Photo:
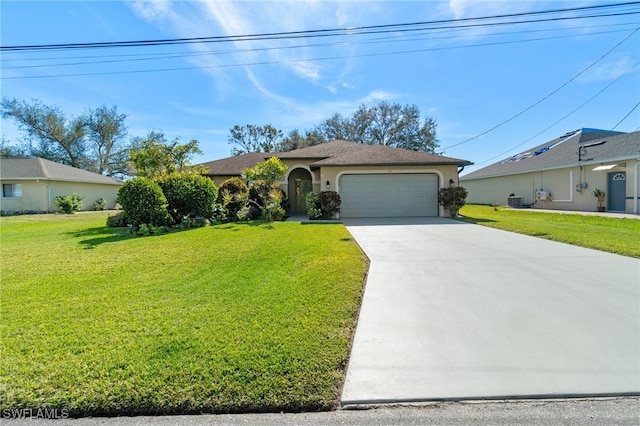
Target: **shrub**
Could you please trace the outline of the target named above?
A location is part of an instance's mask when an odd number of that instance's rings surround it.
[[[306,197],[306,201],[307,213],[309,219],[317,219],[321,218],[322,214],[320,207],[319,199],[319,195],[314,192],[309,192]]]
[[[320,193],[318,198],[323,219],[331,219],[335,218],[340,211],[341,205],[341,200],[340,196],[337,192],[333,191],[324,191]]]
[[[468,193],[466,189],[462,187],[446,187],[440,189],[438,195],[438,201],[450,215],[452,217],[456,217],[460,208],[461,208],[466,204],[466,200]]]
[[[241,179],[234,177],[226,180],[220,185],[218,195],[218,202],[224,207],[227,219],[232,220],[237,220],[237,212],[246,205],[248,196],[248,187]]]
[[[311,192],[307,194],[306,202],[307,208],[307,214],[310,219],[332,219],[336,217],[336,214],[340,212],[341,202],[339,194],[334,191],[325,191],[318,193]]]
[[[160,187],[156,182],[146,178],[139,177],[125,183],[120,189],[118,195],[119,201],[123,208],[124,214],[128,219],[136,232],[142,224],[154,226],[163,226],[168,223],[169,216],[166,209],[166,197],[164,196]]]
[[[218,194],[218,190],[213,182],[206,177],[191,173],[165,175],[157,181],[167,201],[167,210],[176,224],[180,224],[185,218],[192,218],[202,217],[208,219],[214,217],[214,207]]]
[[[107,201],[102,198],[99,198],[99,199],[95,201],[92,207],[92,210],[97,211],[102,211],[106,209],[107,205]]]
[[[83,197],[79,196],[76,192],[71,195],[67,196],[56,196],[55,203],[59,210],[67,214],[72,214],[76,212],[81,210],[82,206],[82,201]]]
[[[128,224],[128,220],[125,215],[122,211],[114,215],[107,217],[106,225],[109,227],[127,227],[129,223]]]

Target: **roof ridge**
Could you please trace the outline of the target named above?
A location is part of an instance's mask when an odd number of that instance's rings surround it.
[[[40,169],[43,175],[43,177],[48,178],[50,178],[50,175],[44,159],[40,157],[36,157],[37,162]]]

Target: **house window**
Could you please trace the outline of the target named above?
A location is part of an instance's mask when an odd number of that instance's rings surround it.
[[[624,173],[618,173],[614,175],[613,178],[614,181],[621,181],[626,180],[626,177]]]
[[[20,184],[2,184],[2,197],[5,198],[21,198],[22,196],[22,185]]]

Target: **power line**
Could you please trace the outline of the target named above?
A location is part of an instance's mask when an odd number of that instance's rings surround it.
[[[475,24],[424,28],[422,27],[443,24],[453,24],[465,22],[482,21],[510,18],[515,18],[571,12],[596,11],[638,5],[640,1],[561,9],[552,9],[539,11],[456,19],[427,21],[420,22],[326,29],[237,35],[166,39],[104,42],[53,44],[6,46],[0,47],[0,51],[9,52],[39,50],[50,50],[98,48],[131,47],[200,43],[211,43],[301,38],[356,35],[408,31],[421,31],[427,29],[461,28],[530,23],[612,16],[621,16],[635,14],[639,12],[602,13],[594,15],[576,16],[571,17],[563,16],[551,18]]]
[[[564,116],[547,127],[526,140],[512,147],[508,150],[481,162],[474,164],[478,165],[486,163],[500,157],[529,142],[542,134],[564,120],[589,103],[607,90],[625,76],[632,72],[640,63],[639,61],[629,68],[626,72],[622,74],[594,95]],[[627,116],[639,105],[637,104]]]
[[[640,104],[640,102],[638,102],[616,125],[611,128],[611,130],[615,130],[624,120],[630,116],[633,112]]]
[[[455,144],[443,148],[443,150],[449,149],[458,146],[462,145],[477,139],[497,129],[519,117],[546,100],[582,75],[610,54],[639,31],[640,30],[640,26],[632,32],[608,51],[596,60],[570,79],[540,99],[526,108],[516,114],[483,132],[477,135]]]
[[[235,51],[217,51],[213,52],[199,52],[138,58],[116,59],[107,59],[94,61],[50,64],[27,65],[3,67],[4,70],[17,69],[50,68],[54,67],[88,65],[93,65],[111,63],[142,62],[142,61],[161,60],[190,57],[209,56],[230,53],[235,53]],[[428,48],[408,51],[384,52],[374,54],[374,56],[381,56],[405,53],[414,53],[445,50],[513,44],[560,39],[575,37],[574,35],[560,35],[555,36],[487,43],[482,43],[466,45]],[[337,56],[329,58],[314,58],[291,60],[282,60],[258,63],[238,64],[233,64],[205,67],[201,66],[180,68],[181,70],[210,68],[217,67],[242,66],[275,64],[291,62],[298,62],[317,61],[331,59],[343,59],[347,56]],[[240,49],[239,52],[255,52],[269,50],[290,49],[310,46],[299,45],[286,47],[272,48]],[[66,77],[71,76],[86,75],[88,74],[69,74],[65,75],[45,75],[25,77],[8,77],[5,79],[38,78],[42,78],[62,76]],[[582,34],[581,37],[615,33],[626,31],[626,30],[597,31],[592,31],[587,34]],[[152,70],[142,70],[136,72],[146,72],[164,71],[151,69]],[[350,58],[366,56],[366,53],[361,55],[349,55]],[[325,47],[322,45],[316,45],[312,47]],[[125,71],[123,73],[135,72],[137,71]],[[104,72],[104,74],[108,74],[112,72]],[[168,70],[178,70],[176,69],[165,69]]]

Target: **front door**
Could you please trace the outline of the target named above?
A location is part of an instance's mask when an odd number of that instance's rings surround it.
[[[312,192],[312,182],[309,180],[295,179],[295,214],[302,214],[306,213],[306,197],[309,192]]]
[[[626,207],[626,172],[614,172],[608,174],[608,211],[615,211],[624,212]]]

